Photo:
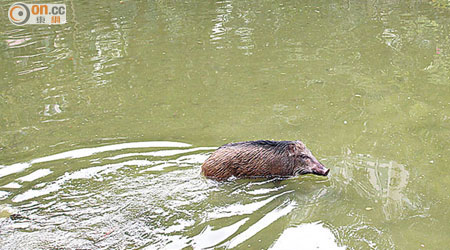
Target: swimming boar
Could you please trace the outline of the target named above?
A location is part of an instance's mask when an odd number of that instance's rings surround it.
[[[220,180],[225,180],[233,176],[237,178],[271,178],[278,177],[283,178],[306,174],[313,174],[327,176],[330,170],[325,168],[312,154],[301,141],[277,141],[259,140],[226,144],[217,149],[202,165],[202,171],[203,175],[209,178]]]

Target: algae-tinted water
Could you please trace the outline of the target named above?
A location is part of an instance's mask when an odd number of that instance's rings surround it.
[[[450,127],[450,8],[445,1],[191,1],[67,1],[67,25],[13,26],[5,15],[1,15],[0,64],[0,235],[3,249],[87,248],[91,249],[159,248],[175,249],[184,248],[317,249],[444,249],[450,245],[450,189],[449,149]],[[223,183],[206,180],[200,174],[200,165],[216,147],[228,142],[258,139],[303,140],[322,163],[331,169],[329,177],[303,176],[282,181],[266,180],[240,180]],[[1,5],[4,14],[13,2],[5,1]],[[6,218],[12,213],[23,215],[13,220]]]

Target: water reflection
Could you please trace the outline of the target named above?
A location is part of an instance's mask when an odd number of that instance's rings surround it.
[[[382,32],[381,37],[384,40],[385,44],[394,50],[398,52],[401,50],[402,42],[396,30],[388,28],[387,28]]]
[[[257,249],[278,248],[290,242],[294,235],[312,240],[311,245],[355,249],[414,249],[424,245],[433,249],[437,241],[447,246],[448,196],[448,104],[450,71],[447,6],[428,1],[403,2],[399,1],[295,2],[279,3],[223,0],[214,2],[120,1],[70,2],[69,23],[64,26],[17,27],[5,22],[1,40],[3,74],[0,90],[0,200],[7,207],[0,212],[0,235],[4,249],[79,248],[227,248],[231,247]],[[224,142],[262,138],[309,140],[332,172],[329,178],[306,176],[281,181],[265,180],[239,180],[223,183],[206,180],[200,174],[200,165],[214,147]],[[342,145],[371,155],[338,152]],[[5,220],[12,212],[22,214],[30,219]],[[162,143],[146,140],[176,140],[190,143]]]
[[[213,227],[208,225],[200,234],[193,237],[192,241],[192,245],[194,248],[198,248],[202,249],[216,246],[230,237],[243,225],[250,219],[248,218],[244,218],[231,225],[219,228],[214,230]]]
[[[104,146],[93,148],[86,148],[74,150],[69,151],[57,154],[34,159],[29,162],[19,163],[7,166],[0,165],[0,177],[2,177],[15,173],[21,172],[28,168],[33,164],[52,161],[64,159],[80,158],[103,152],[120,150],[125,149],[141,148],[154,147],[189,147],[190,144],[174,142],[157,141],[153,142],[135,142]]]
[[[406,190],[409,180],[409,174],[404,165],[391,161],[386,162],[372,159],[368,156],[360,155],[357,158],[347,159],[338,164],[346,167],[336,169],[340,175],[336,181],[341,181],[347,185],[352,186],[360,196],[370,200],[370,204],[376,203],[380,205],[386,220],[397,220],[402,217],[403,212],[409,205],[411,197],[408,198]],[[361,173],[363,173],[364,179],[360,179]]]
[[[6,244],[26,246],[30,235],[17,229],[44,231],[58,224],[59,230],[34,239],[35,243],[51,238],[55,247],[70,241],[69,247],[122,247],[131,245],[151,248],[234,248],[241,247],[282,249],[294,239],[303,239],[302,244],[308,249],[319,247],[330,249],[342,249],[349,245],[363,247],[381,247],[392,246],[392,238],[378,226],[380,212],[384,220],[399,220],[416,200],[406,189],[410,178],[405,166],[392,161],[375,160],[369,156],[348,154],[343,158],[325,160],[327,165],[335,165],[329,178],[307,175],[282,181],[276,180],[238,180],[231,182],[220,182],[204,179],[200,174],[200,166],[214,147],[193,147],[187,143],[150,141],[144,142],[115,144],[97,147],[73,150],[34,159],[26,163],[18,163],[0,168],[4,190],[3,198],[16,205],[11,208],[27,216],[29,221],[2,221],[7,233],[15,239],[9,237]],[[67,168],[61,173],[60,166],[81,165],[76,168]],[[53,237],[64,232],[67,238]],[[346,204],[350,200],[360,202],[350,205]],[[269,229],[272,233],[269,238],[266,233]],[[26,170],[33,166],[32,173]],[[365,211],[364,216],[356,211]]]
[[[9,49],[7,50],[5,54],[16,67],[18,75],[23,75],[44,70],[50,67],[48,63],[51,59],[51,55],[55,48],[50,44],[50,37],[46,36],[51,34],[51,31],[45,27],[40,27],[40,33],[38,36],[26,29],[21,29],[11,30],[5,34],[5,41]],[[42,60],[44,56],[46,60]]]
[[[318,249],[347,249],[346,247],[337,245],[334,234],[320,223],[317,222],[313,223],[308,223],[286,229],[273,245],[269,248],[274,250],[279,249],[289,249],[293,246],[301,245],[301,249],[309,250]]]
[[[107,76],[115,73],[115,68],[120,65],[120,61],[116,60],[126,56],[127,50],[128,39],[126,30],[122,29],[121,23],[114,19],[111,26],[100,26],[91,31],[94,40],[93,44],[95,53],[91,56],[89,64],[92,64],[92,68],[91,72],[92,78],[97,84],[95,85],[100,86],[111,82],[111,78]]]
[[[227,25],[231,18],[233,8],[232,1],[225,1],[217,2],[218,6],[216,10],[216,17],[213,19],[214,25],[211,30],[210,39],[211,43],[216,45],[216,48],[219,49],[227,48],[230,46],[227,46],[228,41],[226,41],[228,32],[229,32],[233,29]],[[219,41],[223,39],[225,41]]]

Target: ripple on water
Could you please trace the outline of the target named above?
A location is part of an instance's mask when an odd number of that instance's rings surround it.
[[[284,180],[237,180],[229,182],[220,182],[204,179],[200,173],[200,165],[215,147],[194,147],[188,144],[172,142],[139,142],[119,144],[72,150],[0,168],[0,181],[4,181],[0,195],[14,209],[28,217],[27,221],[13,221],[4,219],[0,222],[6,230],[0,233],[5,240],[5,249],[62,247],[75,248],[122,248],[177,249],[185,247],[202,248],[238,248],[242,247],[282,249],[296,239],[302,239],[302,245],[330,249],[341,249],[348,245],[364,247],[393,246],[389,233],[379,229],[378,221],[369,215],[395,221],[395,216],[402,216],[407,212],[409,203],[415,204],[415,197],[405,193],[405,185],[408,181],[409,174],[405,167],[394,162],[378,161],[366,155],[349,158],[327,159],[323,161],[333,169],[329,178],[308,175]],[[365,203],[350,203],[348,201],[365,199]],[[369,205],[374,211],[365,210]]]
[[[346,247],[338,246],[335,241],[335,237],[332,231],[325,227],[319,222],[312,223],[307,223],[297,226],[286,229],[277,240],[269,249],[289,249],[293,246],[297,245],[301,242],[302,249],[346,249]]]

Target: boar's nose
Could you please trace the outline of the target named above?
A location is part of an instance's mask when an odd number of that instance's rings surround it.
[[[316,175],[327,176],[330,170],[331,169],[328,169],[322,165],[321,165],[317,167],[315,171],[313,169],[313,173],[318,174]]]

